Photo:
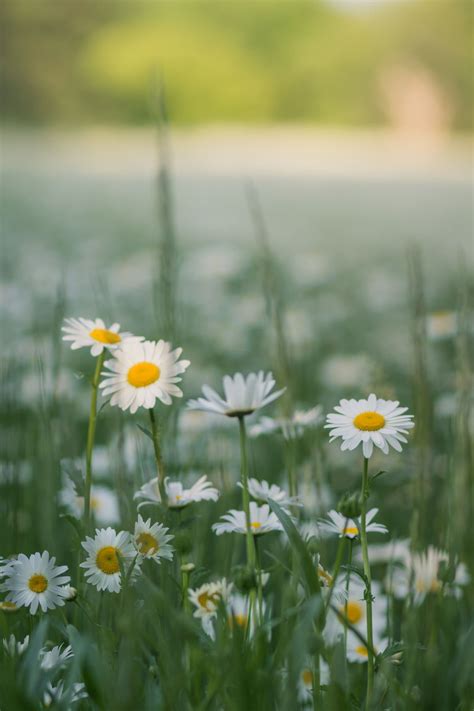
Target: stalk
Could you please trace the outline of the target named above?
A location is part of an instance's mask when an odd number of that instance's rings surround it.
[[[254,538],[251,529],[250,504],[248,486],[248,466],[246,442],[246,433],[245,420],[244,416],[239,416],[240,444],[241,462],[242,501],[246,522],[246,541],[247,563],[248,567],[252,573],[255,573],[256,567],[256,554]],[[251,618],[255,601],[255,591],[252,587],[249,598],[249,609],[247,633],[250,634],[251,624]]]
[[[92,388],[86,450],[86,471],[84,501],[84,521],[86,532],[89,528],[90,522],[90,503],[92,479],[92,461],[96,427],[97,413],[97,401],[98,387],[101,371],[105,357],[105,348],[97,358],[96,367],[92,382]]]
[[[365,594],[367,619],[367,634],[368,668],[367,681],[366,710],[370,709],[373,691],[374,675],[373,633],[372,614],[372,605],[371,574],[368,553],[367,535],[366,528],[366,515],[368,492],[368,459],[364,457],[364,461],[362,481],[361,497],[360,538],[363,562],[364,573],[367,581]]]
[[[345,547],[345,542],[346,540],[345,535],[342,535],[339,540],[338,546],[336,554],[336,559],[333,572],[332,579],[326,603],[325,608],[326,614],[329,609],[337,577],[339,573]],[[347,520],[346,518],[345,529],[347,526]]]
[[[346,594],[344,610],[344,616],[347,621],[348,609],[348,600],[350,580],[350,569],[348,569],[346,574],[345,589]],[[344,659],[347,668],[347,632],[348,630],[347,625],[344,625]],[[353,545],[353,539],[349,539],[349,548],[348,563],[349,567],[352,563]]]
[[[159,428],[155,416],[154,409],[150,407],[149,412],[152,434],[152,438],[157,469],[158,477],[158,485],[162,504],[165,508],[167,505],[167,500],[165,486],[165,472],[161,448]]]

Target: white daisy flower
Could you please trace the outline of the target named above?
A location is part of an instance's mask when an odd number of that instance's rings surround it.
[[[61,329],[65,334],[62,340],[71,342],[71,349],[74,350],[85,347],[91,349],[91,356],[97,356],[102,354],[103,350],[113,350],[120,346],[127,340],[132,338],[136,341],[144,340],[140,337],[136,337],[128,332],[120,332],[120,324],[116,323],[107,328],[103,320],[99,319],[92,320],[81,318],[65,318],[65,325]]]
[[[360,516],[356,521],[341,514],[334,510],[328,511],[329,522],[326,518],[319,521],[319,528],[326,533],[337,533],[340,538],[344,536],[349,539],[355,539],[359,534],[361,523]],[[366,532],[389,533],[385,525],[372,522],[378,512],[379,508],[371,508],[366,515]]]
[[[312,704],[313,698],[313,669],[308,659],[308,664],[301,672],[298,681],[297,689],[298,701],[303,704]],[[320,685],[328,685],[330,682],[330,672],[328,664],[320,657]]]
[[[251,373],[245,377],[241,373],[237,373],[233,376],[226,375],[223,379],[224,399],[219,396],[217,392],[207,385],[202,386],[203,397],[188,401],[188,408],[194,410],[202,410],[231,417],[242,417],[250,414],[264,407],[275,400],[284,393],[285,388],[272,392],[275,382],[272,373],[264,374],[263,370],[256,373]]]
[[[388,455],[389,445],[398,451],[402,451],[401,443],[408,442],[404,436],[414,425],[412,420],[413,416],[404,414],[408,408],[399,407],[399,401],[386,401],[371,394],[368,399],[356,400],[341,400],[339,406],[335,407],[336,413],[327,414],[327,423],[325,427],[330,429],[330,442],[341,436],[342,440],[341,450],[352,450],[362,443],[363,454],[366,459],[371,457],[374,445]]]
[[[64,681],[60,680],[56,686],[50,683],[48,684],[43,697],[43,705],[47,708],[62,702],[68,701],[68,708],[79,701],[88,697],[86,690],[85,684],[81,682],[73,683],[71,687],[65,689]]]
[[[261,535],[273,531],[283,531],[283,527],[275,514],[270,511],[269,507],[266,503],[260,507],[254,502],[250,502],[250,530],[253,535]],[[213,524],[212,529],[217,535],[234,532],[244,534],[246,534],[247,529],[245,511],[231,510],[221,517],[222,523],[217,523]]]
[[[458,329],[458,321],[457,314],[452,311],[438,311],[428,315],[426,319],[426,330],[428,338],[435,340],[447,339],[456,336]]]
[[[81,544],[88,554],[86,561],[82,562],[79,566],[86,569],[85,575],[88,583],[95,586],[99,591],[104,590],[118,593],[121,588],[121,575],[119,558],[126,570],[138,555],[131,540],[131,536],[128,532],[122,531],[117,534],[115,530],[110,527],[106,529],[97,529],[94,538],[86,537],[86,541]],[[137,570],[137,563],[134,568]]]
[[[249,478],[248,483],[248,491],[251,496],[258,501],[263,502],[274,501],[284,508],[290,506],[303,506],[299,500],[298,497],[290,497],[285,491],[275,484],[270,484],[265,480],[260,481],[255,478]],[[237,483],[241,488],[242,486],[241,482]]]
[[[178,361],[182,351],[181,347],[173,350],[168,342],[160,340],[139,342],[133,341],[124,342],[121,348],[114,352],[114,358],[106,361],[104,365],[111,372],[103,371],[104,380],[100,382],[99,388],[103,390],[103,395],[110,398],[110,405],[119,407],[123,410],[129,409],[132,414],[140,407],[147,409],[153,408],[157,399],[166,405],[171,405],[173,396],[181,398],[183,394],[176,384],[182,380],[180,376],[191,363],[187,360]]]
[[[286,440],[293,439],[303,436],[305,429],[318,426],[323,420],[321,406],[317,406],[309,410],[296,410],[291,418],[281,418],[261,417],[260,420],[249,428],[249,434],[252,438],[264,434],[271,434],[275,432],[281,432]]]
[[[58,670],[65,666],[68,661],[73,658],[74,654],[71,646],[69,645],[63,649],[63,645],[55,646],[50,651],[43,649],[40,652],[40,657],[41,661],[40,666],[43,671]]]
[[[167,534],[169,529],[158,523],[151,524],[151,518],[146,521],[138,514],[138,520],[135,524],[134,535],[134,543],[139,554],[145,558],[151,559],[160,564],[162,558],[169,560],[173,559],[173,549],[169,542],[175,536]]]
[[[167,497],[167,504],[169,508],[182,508],[187,506],[194,502],[207,501],[216,501],[219,497],[219,492],[207,478],[207,475],[203,475],[189,488],[185,489],[180,481],[172,481],[168,478],[165,479],[165,489]],[[161,500],[158,483],[158,478],[154,478],[141,487],[134,495],[134,499],[143,499],[138,508],[146,504],[159,504]]]
[[[97,524],[102,525],[108,525],[117,523],[120,519],[120,514],[118,498],[115,492],[106,487],[94,484],[91,488],[91,511]],[[70,514],[79,519],[83,518],[84,510],[84,497],[77,495],[76,489],[74,483],[67,475],[64,479],[64,484],[58,495],[59,503],[67,509]]]
[[[5,650],[10,657],[19,656],[26,650],[29,644],[29,635],[25,636],[25,638],[21,641],[17,640],[14,634],[10,634],[8,639],[3,639],[3,646]]]
[[[388,564],[398,562],[402,562],[407,563],[410,558],[410,539],[394,539],[386,543],[376,544],[369,544],[368,549],[370,562],[373,564]],[[362,561],[362,552],[359,548],[355,557],[357,561]]]
[[[4,569],[6,580],[1,584],[0,589],[8,592],[6,600],[14,603],[19,607],[25,606],[30,608],[30,613],[35,614],[39,606],[45,612],[58,606],[64,606],[66,594],[64,587],[70,580],[70,576],[63,574],[68,570],[67,566],[55,566],[56,558],[50,558],[48,551],[41,553],[36,553],[28,557],[22,553]]]
[[[365,635],[366,631],[367,607],[364,597],[365,587],[363,583],[359,578],[351,577],[347,597],[335,599],[335,606],[339,615],[331,608],[328,612],[324,632],[325,641],[332,646],[344,633],[344,624],[339,616],[347,617],[347,621],[361,633]],[[374,634],[380,634],[385,630],[387,623],[387,608],[388,602],[387,597],[380,592],[380,586],[376,581],[372,581],[372,593],[374,597],[372,604],[372,618]],[[340,588],[345,587],[345,575],[341,575],[338,581]]]
[[[348,630],[347,639],[347,658],[349,662],[360,663],[366,663],[368,660],[368,650],[359,637],[350,630]],[[388,645],[388,639],[377,634],[374,629],[373,642],[373,648],[376,655],[382,653]]]
[[[215,632],[213,622],[217,616],[217,612],[221,601],[225,604],[228,602],[233,585],[224,579],[211,583],[204,584],[197,588],[188,590],[189,599],[196,609],[192,615],[201,620],[204,631],[213,639],[215,639]]]
[[[235,592],[230,598],[228,607],[229,611],[229,621],[231,625],[236,625],[243,630],[246,630],[249,624],[250,604],[250,597]],[[250,636],[254,634],[256,627],[257,616],[256,615],[256,606],[258,609],[258,602],[255,601],[253,610],[251,615],[249,632]],[[265,600],[262,600],[262,618],[265,614],[266,606]]]

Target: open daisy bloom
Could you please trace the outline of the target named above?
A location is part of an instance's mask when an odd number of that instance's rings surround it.
[[[288,418],[273,418],[265,416],[260,418],[261,419],[248,430],[251,437],[256,437],[265,434],[271,434],[277,432],[282,433],[285,439],[294,439],[303,436],[306,429],[320,425],[323,420],[321,406],[317,406],[309,410],[296,410],[292,416]]]
[[[144,521],[140,514],[138,520],[135,524],[134,535],[134,543],[139,554],[145,558],[151,559],[160,564],[162,558],[169,560],[173,560],[173,549],[169,542],[175,536],[167,534],[169,529],[158,523],[151,525],[151,519]]]
[[[350,630],[349,629],[347,639],[347,658],[349,662],[359,663],[362,664],[368,662],[368,650],[366,646],[359,637]],[[388,639],[377,634],[374,634],[373,645],[374,651],[376,655],[381,654],[388,645]]]
[[[386,401],[371,394],[368,399],[356,400],[341,400],[339,406],[335,407],[336,413],[327,414],[327,423],[325,427],[330,429],[329,433],[331,442],[340,437],[342,438],[341,450],[352,450],[362,443],[363,455],[367,460],[372,456],[374,445],[388,455],[389,445],[398,451],[402,451],[401,443],[407,443],[405,436],[414,425],[412,420],[413,416],[404,414],[408,408],[399,407],[399,401]]]
[[[324,519],[319,521],[319,528],[327,533],[334,533],[338,534],[340,538],[344,536],[349,539],[354,539],[359,536],[360,528],[360,517],[356,521],[346,517],[334,510],[328,512],[329,520]],[[378,512],[378,508],[373,508],[368,511],[366,515],[366,528],[367,532],[388,533],[388,529],[382,524],[378,524],[372,521]]]
[[[250,530],[253,535],[261,535],[273,531],[283,531],[283,527],[274,513],[270,511],[269,506],[266,504],[260,507],[254,502],[250,502]],[[244,511],[232,510],[225,514],[221,518],[223,522],[213,524],[212,528],[217,535],[234,532],[243,534],[247,534],[246,516]]]
[[[132,341],[124,342],[121,348],[114,352],[114,358],[106,361],[104,365],[109,370],[102,373],[104,380],[100,382],[99,388],[103,390],[103,395],[110,398],[110,405],[119,407],[123,410],[129,409],[133,415],[141,406],[147,409],[153,408],[157,399],[167,406],[172,404],[172,396],[182,397],[183,393],[176,384],[182,380],[180,376],[188,367],[191,361],[178,359],[182,352],[181,347],[173,350],[168,342],[161,340],[140,342]]]
[[[265,374],[261,371],[256,374],[252,373],[244,377],[241,373],[237,373],[233,376],[226,375],[223,379],[224,398],[220,397],[217,392],[207,385],[202,386],[203,397],[188,401],[188,408],[194,410],[202,410],[231,417],[244,417],[264,407],[282,395],[285,389],[272,392],[275,382],[272,373]]]
[[[328,612],[324,633],[327,644],[333,645],[344,633],[344,626],[343,618],[346,618],[348,623],[357,629],[361,634],[365,635],[367,620],[367,604],[364,598],[365,586],[359,578],[351,577],[347,594],[345,590],[345,575],[339,577],[337,582],[340,593],[335,599],[334,607],[338,612],[331,608]],[[372,605],[372,619],[374,633],[380,636],[386,628],[387,622],[387,612],[388,600],[386,596],[381,593],[380,585],[376,582],[372,582],[372,592],[375,596]]]
[[[217,616],[218,607],[221,602],[225,604],[228,602],[232,588],[232,583],[228,583],[224,577],[222,580],[211,583],[204,584],[198,588],[189,590],[188,593],[190,601],[196,608],[192,616],[200,619],[204,630],[213,640],[216,637],[213,625],[213,621]]]
[[[285,491],[275,484],[270,484],[265,480],[260,481],[255,478],[249,478],[248,485],[249,494],[258,501],[262,502],[275,501],[283,507],[294,506],[302,506],[302,503],[298,499],[298,497],[290,497]],[[242,486],[240,482],[237,485]]]
[[[308,658],[308,663],[302,670],[299,677],[297,687],[298,701],[306,706],[308,704],[312,704],[313,698],[313,668],[310,660]],[[328,685],[330,681],[330,672],[328,664],[320,657],[320,685]]]
[[[117,534],[114,529],[110,528],[97,530],[94,538],[86,537],[86,541],[81,544],[88,554],[86,561],[82,562],[79,566],[86,569],[85,575],[88,583],[95,586],[99,591],[104,590],[118,593],[121,588],[121,577],[120,562],[126,570],[138,555],[128,532],[122,531]]]
[[[165,489],[167,497],[167,504],[169,508],[182,508],[187,506],[194,502],[206,501],[211,500],[216,502],[219,497],[219,492],[207,478],[207,475],[203,475],[189,488],[184,488],[182,483],[178,481],[170,481],[168,477],[165,480]],[[158,482],[158,478],[155,477],[140,488],[134,495],[134,499],[143,499],[138,508],[146,504],[159,504],[161,500]]]
[[[92,356],[99,356],[105,350],[113,350],[119,347],[127,340],[132,338],[136,341],[144,340],[140,337],[136,337],[132,334],[128,332],[120,332],[120,323],[115,323],[107,328],[103,320],[99,319],[91,320],[83,318],[65,318],[65,325],[61,328],[64,333],[63,340],[71,342],[71,349],[74,350],[86,347],[90,349]]]
[[[70,581],[70,577],[63,574],[68,570],[67,566],[55,566],[56,558],[50,558],[48,551],[41,553],[36,553],[28,557],[22,553],[4,569],[5,581],[1,584],[0,588],[8,593],[5,599],[20,607],[29,607],[31,614],[35,614],[39,606],[44,613],[49,609],[64,605],[67,593],[64,587]]]

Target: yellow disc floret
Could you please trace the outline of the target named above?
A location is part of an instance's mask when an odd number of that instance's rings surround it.
[[[251,522],[250,525],[254,530],[258,530],[261,526],[262,524],[259,522]]]
[[[35,593],[43,593],[47,589],[48,585],[48,581],[44,575],[40,574],[35,574],[30,577],[28,582],[28,586],[31,591]]]
[[[346,605],[340,608],[341,613],[345,616],[348,622],[353,625],[357,624],[363,617],[364,613],[362,604],[359,601],[349,600]]]
[[[304,669],[302,673],[302,680],[305,686],[310,687],[312,687],[313,683],[313,674],[311,670],[309,669]]]
[[[345,536],[346,535],[354,535],[354,536],[358,535],[358,529],[355,527],[346,527],[343,532]]]
[[[101,571],[107,575],[111,575],[120,572],[119,557],[119,551],[114,546],[106,546],[99,550],[96,556],[96,565]]]
[[[128,371],[127,377],[128,383],[134,387],[139,388],[149,386],[158,380],[160,376],[160,368],[152,362],[142,361],[132,366]]]
[[[108,345],[112,345],[121,342],[121,336],[114,332],[105,329],[97,328],[89,333],[90,337],[97,341]]]
[[[214,605],[218,603],[220,596],[218,592],[210,593],[208,591],[204,591],[199,595],[197,599],[200,606],[207,610],[212,610]]]
[[[157,552],[159,548],[159,544],[155,537],[149,533],[143,532],[137,536],[136,542],[138,547],[141,554],[146,555],[151,552],[153,554]]]
[[[359,414],[354,418],[353,423],[356,428],[363,431],[375,431],[379,430],[384,427],[385,423],[385,418],[379,413],[372,411],[368,411]]]

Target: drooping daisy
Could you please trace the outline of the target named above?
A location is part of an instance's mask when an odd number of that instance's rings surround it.
[[[340,538],[344,536],[349,539],[355,539],[359,534],[361,524],[360,517],[356,521],[352,519],[348,518],[334,510],[328,511],[329,522],[326,518],[319,521],[319,528],[323,531],[330,534],[334,533],[338,534]],[[385,525],[372,522],[378,512],[378,508],[373,508],[368,511],[366,515],[366,532],[389,533]]]
[[[215,638],[214,621],[217,616],[217,611],[222,601],[225,605],[228,601],[232,590],[233,585],[224,578],[222,580],[211,583],[203,584],[198,588],[189,590],[188,593],[190,601],[196,607],[193,616],[201,620],[204,631],[213,639]]]
[[[64,649],[62,644],[58,646],[54,646],[51,650],[41,649],[40,654],[41,664],[40,662],[41,669],[45,671],[58,670],[64,667],[70,659],[74,656],[72,648],[69,644]]]
[[[86,561],[82,562],[79,566],[86,569],[85,575],[88,583],[95,586],[99,591],[104,590],[117,593],[121,590],[121,573],[119,559],[126,570],[130,566],[133,560],[138,556],[128,532],[122,531],[117,534],[115,530],[110,527],[106,529],[97,529],[94,538],[86,537],[86,541],[81,544],[88,554]],[[138,566],[135,562],[135,571]]]
[[[399,407],[399,401],[386,401],[371,394],[368,399],[356,400],[341,400],[339,406],[335,407],[336,413],[327,414],[327,423],[325,427],[330,429],[329,433],[331,442],[340,437],[342,438],[341,450],[352,450],[362,443],[363,456],[368,459],[372,456],[374,444],[387,455],[389,450],[389,445],[398,451],[402,451],[401,442],[406,444],[407,440],[404,436],[414,425],[412,420],[413,416],[404,414],[408,408]]]
[[[167,534],[169,529],[158,523],[151,524],[151,518],[146,521],[138,514],[138,520],[135,524],[134,535],[134,543],[139,554],[145,558],[151,559],[160,564],[162,558],[169,560],[173,560],[173,549],[169,542],[175,536]]]
[[[26,650],[29,644],[29,635],[25,636],[25,638],[21,641],[17,640],[14,634],[10,634],[9,638],[3,639],[3,646],[5,650],[10,657],[19,656]]]
[[[189,488],[185,489],[180,481],[170,481],[168,477],[165,480],[165,489],[167,497],[167,504],[169,508],[182,508],[189,505],[194,502],[207,501],[216,501],[219,497],[219,492],[207,478],[207,475],[203,475]],[[138,508],[146,504],[157,504],[161,502],[161,498],[158,483],[158,478],[154,478],[145,484],[135,493],[134,499],[143,499]]]
[[[254,502],[250,502],[250,530],[253,535],[261,535],[273,531],[283,531],[283,527],[275,514],[270,511],[269,507],[266,503],[260,507]],[[231,510],[221,517],[222,523],[217,523],[213,524],[212,528],[217,535],[221,535],[225,533],[237,533],[246,534],[247,529],[245,511]]]
[[[64,587],[70,580],[70,576],[63,574],[68,570],[67,566],[55,566],[56,560],[45,550],[42,554],[36,553],[28,557],[22,553],[4,569],[5,579],[0,588],[7,592],[6,600],[14,603],[19,607],[29,607],[31,614],[35,614],[39,606],[44,613],[49,609],[64,605],[66,594]]]
[[[124,342],[121,348],[114,352],[114,357],[104,363],[108,371],[103,372],[104,380],[100,382],[99,388],[103,390],[103,395],[110,398],[110,405],[119,407],[123,410],[129,409],[132,414],[140,407],[147,409],[153,408],[157,399],[166,405],[171,405],[173,397],[182,397],[183,393],[176,384],[182,380],[180,376],[188,367],[191,361],[178,359],[182,352],[181,347],[173,350],[168,342],[160,340],[139,342],[133,341]]]
[[[302,506],[302,504],[297,497],[290,497],[285,491],[275,484],[270,484],[265,480],[260,481],[255,478],[249,478],[248,485],[249,494],[258,501],[263,502],[274,501],[284,508],[290,506]],[[241,481],[237,485],[242,486]]]
[[[256,437],[263,434],[271,434],[277,432],[281,432],[286,440],[293,439],[303,436],[305,430],[310,427],[315,427],[322,423],[322,406],[317,406],[309,410],[296,410],[292,416],[288,418],[273,418],[264,416],[255,424],[249,428],[249,436]]]
[[[115,323],[107,328],[103,320],[99,319],[91,320],[80,317],[81,318],[65,318],[65,324],[61,329],[65,334],[62,340],[71,342],[71,349],[74,350],[85,347],[91,349],[91,356],[98,356],[102,353],[104,349],[111,351],[122,345],[126,341],[131,338],[137,341],[144,340],[140,337],[136,337],[128,332],[120,332],[120,323]]]
[[[348,661],[362,664],[368,662],[368,650],[366,646],[359,637],[350,630],[348,630],[347,641],[347,657]],[[374,630],[373,641],[373,648],[376,655],[382,653],[388,645],[388,639],[380,635]]]
[[[207,385],[202,386],[203,397],[188,401],[188,409],[201,410],[231,417],[242,417],[251,414],[272,402],[282,395],[286,388],[272,392],[275,382],[272,373],[264,374],[263,370],[256,373],[251,373],[245,377],[241,373],[237,373],[233,376],[226,375],[223,379],[224,398],[220,397],[217,392]]]
[[[108,525],[116,523],[120,520],[120,514],[118,498],[115,492],[106,487],[94,484],[91,488],[91,511],[97,524],[102,525]],[[64,484],[58,495],[60,504],[66,508],[75,518],[82,518],[84,513],[84,497],[77,495],[76,488],[71,478],[65,475]]]

